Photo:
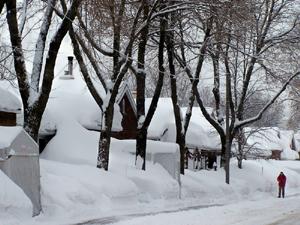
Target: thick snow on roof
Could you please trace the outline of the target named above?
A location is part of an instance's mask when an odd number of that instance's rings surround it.
[[[0,81],[0,111],[11,112],[15,112],[17,113],[21,111],[22,107],[21,101],[10,89],[12,88],[6,87],[8,85],[2,85],[2,81]]]
[[[12,127],[0,126],[0,149],[1,149],[9,147],[14,140],[17,136],[22,130],[22,127]]]
[[[208,149],[220,149],[220,141],[219,136],[215,130],[210,124],[204,117],[199,107],[193,107],[191,120],[188,129],[186,137],[186,144],[190,147],[198,147]],[[148,132],[148,138],[153,139],[159,139],[163,141],[170,142],[175,142],[176,138],[176,131],[174,115],[173,111],[173,107],[171,98],[160,98],[154,115],[149,127]],[[146,99],[146,110],[148,110],[152,99]],[[186,108],[182,108],[182,115],[185,115]],[[209,107],[208,109],[210,112],[211,110]]]
[[[79,72],[77,68],[77,72],[74,73],[74,79],[67,80],[59,79],[59,76],[55,78],[52,89],[42,121],[40,132],[46,132],[55,129],[56,126],[64,120],[74,119],[74,120],[79,122],[82,125],[87,128],[100,130],[100,126],[102,117],[102,113],[99,107],[89,92],[88,88],[83,80],[79,75]],[[113,123],[113,130],[121,130],[121,122],[122,118],[118,108],[116,105],[115,110],[115,115]]]
[[[247,138],[247,145],[252,146],[256,149],[258,149],[262,150],[265,155],[271,155],[271,151],[274,150],[282,150],[281,142],[279,136],[279,129],[276,127],[272,127],[256,128],[246,127],[244,130],[245,134]]]
[[[215,129],[206,119],[203,115],[199,107],[193,107],[192,111],[192,115],[186,136],[186,144],[192,147],[202,147],[202,148],[215,150],[216,149],[221,149],[221,143],[219,135]],[[186,113],[186,108],[182,108],[183,112]],[[207,108],[207,109],[210,113],[212,110],[211,108]]]
[[[160,139],[163,135],[163,134],[168,127],[170,122],[174,121],[174,116],[172,102],[171,98],[160,98],[158,102],[157,107],[148,129],[148,138],[153,139]],[[145,108],[146,112],[147,112],[150,106],[152,98],[147,98],[145,101]]]

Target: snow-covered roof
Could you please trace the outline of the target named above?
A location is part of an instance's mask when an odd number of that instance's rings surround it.
[[[118,105],[126,94],[127,96],[132,108],[133,109],[135,114],[137,114],[136,108],[136,104],[132,94],[129,87],[128,83],[125,80],[121,85],[118,92],[116,99],[116,102]]]
[[[172,102],[171,98],[159,98],[159,99],[156,110],[151,121],[150,125],[148,129],[148,138],[156,140],[160,139],[168,128],[170,122],[174,120],[174,116]],[[152,99],[153,98],[146,98],[145,101],[145,111],[147,112],[149,109]]]
[[[193,107],[192,111],[192,115],[186,136],[186,145],[189,147],[196,147],[206,149],[217,150],[221,148],[221,142],[218,134],[211,124],[206,120],[201,111],[199,107]],[[176,142],[176,129],[172,102],[171,98],[160,98],[154,115],[149,127],[148,132],[148,138],[156,140],[160,140],[168,142]],[[148,110],[152,99],[146,99],[146,110]],[[184,116],[187,108],[182,108],[182,113]],[[206,109],[211,113],[211,108]]]
[[[279,137],[279,129],[276,127],[270,127],[258,128],[246,127],[244,130],[245,134],[247,138],[247,145],[252,146],[256,149],[264,150],[266,155],[270,155],[272,150],[280,150],[280,152],[283,148],[282,149],[281,141]]]
[[[58,77],[54,79],[52,90],[43,116],[40,131],[40,133],[48,133],[54,130],[57,125],[58,124],[65,120],[74,120],[78,122],[83,126],[90,129],[100,130],[100,126],[102,117],[102,113],[99,107],[91,95],[84,81],[79,75],[79,71],[74,70],[74,79],[65,80]],[[116,131],[122,129],[121,124],[122,117],[119,112],[118,107],[115,107],[115,113],[112,130]]]
[[[219,150],[221,149],[221,142],[220,137],[216,130],[215,129],[206,119],[203,115],[201,111],[200,107],[193,107],[192,111],[192,115],[186,136],[186,142],[188,146],[195,147],[200,147],[204,149]],[[212,108],[206,108],[206,109],[211,115],[212,109]],[[186,113],[186,108],[182,108],[183,112]]]
[[[15,126],[13,127],[0,126],[0,149],[2,149],[10,147],[10,146],[14,140],[22,130],[22,127]]]
[[[0,111],[9,112],[20,113],[22,108],[21,100],[15,95],[12,91],[8,90],[1,85],[0,86]]]

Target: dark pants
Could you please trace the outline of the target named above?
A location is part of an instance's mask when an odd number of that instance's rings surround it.
[[[280,199],[281,195],[284,199],[285,193],[285,187],[283,186],[279,186],[279,191],[278,196]]]

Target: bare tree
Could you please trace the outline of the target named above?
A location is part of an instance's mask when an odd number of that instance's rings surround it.
[[[204,106],[202,99],[197,88],[193,89],[198,103],[205,118],[213,125],[220,135],[222,144],[222,164],[226,166],[226,182],[229,183],[229,157],[232,141],[241,128],[260,119],[265,112],[272,106],[275,101],[286,88],[293,78],[300,73],[296,71],[286,71],[285,76],[281,73],[277,73],[282,79],[282,85],[274,92],[273,97],[269,98],[267,103],[263,105],[257,114],[248,118],[244,117],[245,108],[251,84],[261,75],[258,71],[258,66],[263,71],[269,71],[269,65],[263,60],[272,49],[281,44],[295,39],[297,37],[290,37],[291,32],[295,29],[298,19],[297,15],[290,13],[294,16],[289,18],[293,22],[279,30],[275,30],[280,22],[286,22],[283,17],[291,8],[292,1],[254,1],[236,2],[237,1],[221,2],[216,1],[212,6],[216,21],[220,21],[214,23],[214,39],[216,44],[213,44],[215,51],[212,48],[215,78],[215,87],[214,91],[216,102],[220,101],[220,72],[222,72],[218,63],[220,63],[227,78],[227,105],[229,110],[227,132],[225,132],[222,122],[224,116],[218,112],[216,118],[209,114]],[[185,64],[181,63],[182,67],[186,68]],[[236,65],[243,63],[243,67]],[[221,107],[216,107],[217,111]],[[265,78],[260,76],[260,79]]]
[[[45,63],[43,63],[46,40],[52,19],[53,9],[56,4],[56,0],[48,0],[46,9],[43,17],[44,19],[40,29],[39,36],[36,42],[35,54],[33,64],[33,69],[30,75],[26,69],[25,60],[22,45],[22,38],[19,29],[18,19],[17,17],[16,1],[6,1],[7,13],[7,20],[14,60],[14,65],[24,110],[24,128],[37,142],[38,136],[38,132],[40,125],[41,119],[47,103],[51,89],[54,72],[55,62],[60,45],[70,26],[75,17],[77,8],[79,7],[80,1],[78,0],[74,0],[61,23],[50,42]],[[44,72],[42,73],[42,67]]]

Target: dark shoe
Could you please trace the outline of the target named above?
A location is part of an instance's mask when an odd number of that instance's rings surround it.
[[[280,198],[280,196],[277,197]]]

